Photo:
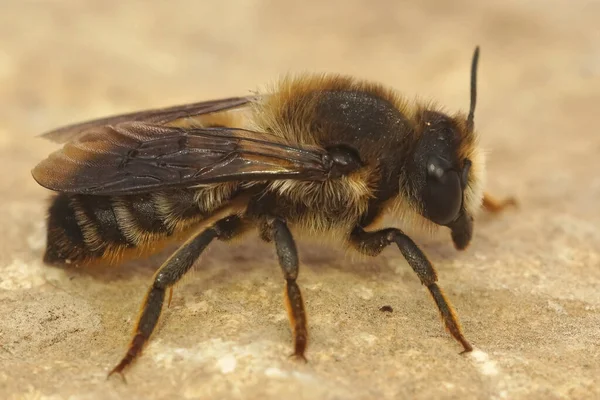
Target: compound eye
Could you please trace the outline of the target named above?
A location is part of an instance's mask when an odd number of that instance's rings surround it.
[[[457,172],[451,169],[449,163],[442,159],[436,158],[431,158],[427,164],[427,178],[425,186],[422,193],[422,198],[425,214],[428,218],[437,224],[441,225],[445,225],[455,220],[461,208],[463,195],[462,191],[461,178]]]

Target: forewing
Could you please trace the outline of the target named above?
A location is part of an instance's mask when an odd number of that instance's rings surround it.
[[[272,135],[240,129],[224,128],[197,128],[191,129],[160,126],[136,122],[130,122],[111,126],[96,127],[80,135],[40,163],[32,172],[34,178],[41,185],[57,192],[103,195],[142,193],[166,188],[191,186],[226,181],[249,181],[282,179],[323,180],[328,177],[331,163],[325,150],[320,148],[300,148],[286,145]]]
[[[118,124],[129,122],[142,122],[154,125],[162,125],[183,118],[190,118],[195,116],[228,110],[244,106],[257,97],[238,97],[181,105],[159,109],[148,110],[102,118],[70,125],[56,129],[41,135],[42,137],[58,143],[65,143],[93,128],[108,126],[114,126]]]

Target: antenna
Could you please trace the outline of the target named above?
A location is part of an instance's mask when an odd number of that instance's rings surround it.
[[[474,125],[474,113],[476,105],[477,91],[477,72],[479,56],[480,50],[478,45],[475,49],[472,60],[471,69],[471,73],[470,88],[471,92],[470,97],[470,105],[469,112],[467,120],[467,127],[469,131],[473,131]]]

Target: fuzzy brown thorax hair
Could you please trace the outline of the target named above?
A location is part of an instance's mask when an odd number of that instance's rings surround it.
[[[451,116],[443,113],[432,104],[410,103],[396,91],[380,84],[338,75],[317,74],[313,75],[287,76],[268,88],[253,105],[249,120],[251,129],[269,132],[292,145],[329,146],[342,144],[354,149],[365,164],[365,168],[337,184],[332,182],[328,187],[332,197],[336,193],[346,193],[350,204],[364,212],[370,197],[383,185],[395,187],[395,195],[385,198],[387,211],[394,216],[431,229],[439,225],[424,200],[424,194],[429,189],[427,163],[431,157],[444,161],[445,167],[462,175],[465,165],[469,164],[462,192],[461,209],[471,217],[481,205],[485,165],[483,154],[478,145],[476,132],[468,124],[466,114],[458,113]],[[296,188],[306,193],[319,191],[321,184],[286,181],[273,185],[289,193]],[[441,204],[434,204],[438,209],[445,206],[443,192],[429,195]],[[306,196],[308,202],[317,203],[314,197]]]

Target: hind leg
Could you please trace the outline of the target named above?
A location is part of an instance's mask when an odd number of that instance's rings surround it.
[[[138,357],[155,328],[160,316],[165,297],[166,290],[172,288],[189,270],[209,244],[216,238],[227,240],[237,231],[241,220],[237,217],[228,217],[219,221],[212,226],[196,234],[186,241],[174,254],[170,256],[154,275],[153,282],[143,302],[136,326],[134,335],[127,352],[118,365],[111,370],[109,376],[115,373],[120,373]]]

